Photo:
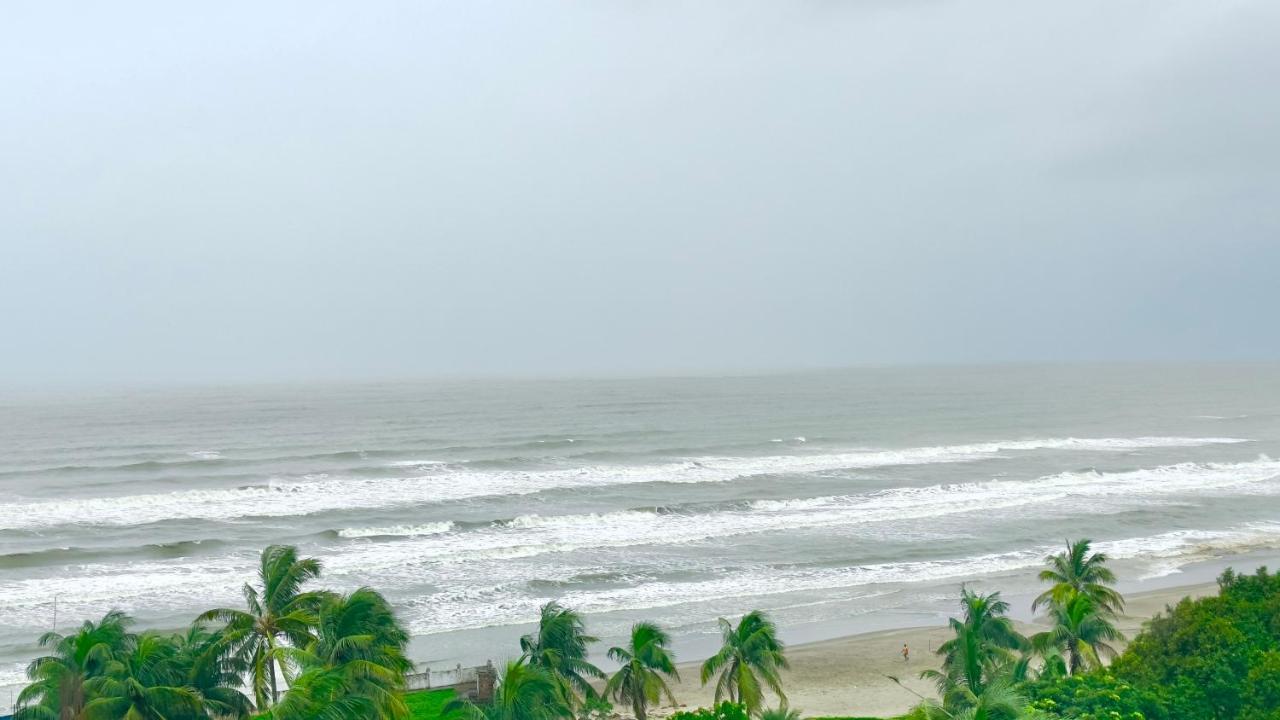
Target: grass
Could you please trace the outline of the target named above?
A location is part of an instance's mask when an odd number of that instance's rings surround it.
[[[411,713],[410,717],[414,720],[436,720],[440,719],[442,707],[454,696],[454,691],[450,688],[440,690],[429,690],[407,693],[405,699]]]

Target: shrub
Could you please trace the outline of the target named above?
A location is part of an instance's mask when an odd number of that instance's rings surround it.
[[[726,701],[715,705],[711,708],[700,708],[689,711],[679,711],[671,715],[669,720],[748,720],[748,714],[744,706]]]
[[[1280,690],[1273,671],[1280,666],[1274,648],[1280,645],[1280,577],[1261,569],[1253,576],[1238,575],[1229,570],[1220,577],[1220,595],[1196,600],[1186,599],[1153,620],[1111,668],[1116,676],[1138,686],[1159,691],[1172,718],[1213,718],[1219,720],[1272,718],[1280,707]]]
[[[1029,683],[1023,689],[1031,702],[1031,707],[1052,718],[1071,718],[1075,720],[1168,720],[1160,699],[1155,693],[1137,688],[1104,670],[1060,679]]]
[[[607,698],[597,695],[593,695],[585,698],[577,711],[577,716],[578,720],[606,720],[613,714],[614,708]]]
[[[1063,679],[1028,683],[1024,688],[1034,708],[1051,717],[1085,720],[1280,720],[1280,598],[1280,578],[1263,568],[1256,575],[1244,576],[1228,570],[1219,579],[1220,595],[1197,600],[1185,599],[1152,620],[1110,668]]]

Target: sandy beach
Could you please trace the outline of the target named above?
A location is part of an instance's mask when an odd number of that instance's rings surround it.
[[[933,650],[950,636],[948,628],[941,625],[859,634],[814,643],[792,645],[788,653],[792,668],[783,676],[791,707],[800,709],[806,717],[839,716],[863,716],[890,717],[907,711],[919,699],[887,677],[896,676],[908,688],[926,696],[933,696],[932,684],[917,677],[921,671],[939,666]],[[1132,637],[1150,617],[1186,596],[1199,597],[1215,593],[1218,586],[1212,582],[1130,594],[1127,599],[1126,613],[1118,625],[1127,637]],[[682,682],[673,684],[672,688],[680,705],[689,708],[709,705],[712,701],[712,688],[699,685],[699,662],[689,662],[679,666]],[[1018,623],[1020,631],[1029,634],[1044,629],[1036,624]],[[904,642],[911,650],[909,662],[902,661],[901,652]],[[670,714],[671,708],[664,708],[660,714]]]

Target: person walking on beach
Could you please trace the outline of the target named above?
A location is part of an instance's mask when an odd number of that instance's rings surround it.
[[[901,653],[902,657],[904,658],[904,662],[909,662],[909,649],[908,644],[904,643]]]

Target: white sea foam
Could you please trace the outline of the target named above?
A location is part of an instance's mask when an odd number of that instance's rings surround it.
[[[1146,569],[1137,579],[1144,580],[1180,572],[1182,567],[1194,562],[1217,557],[1273,548],[1280,542],[1280,522],[1252,522],[1227,530],[1218,531],[1188,530],[1173,531],[1153,536],[1098,543],[1095,548],[1117,559],[1135,559],[1144,561]]]
[[[437,460],[404,460],[402,461],[395,461],[387,463],[387,467],[427,467],[447,464],[443,461]]]
[[[23,578],[0,582],[0,595],[6,599],[6,624],[47,627],[54,597],[58,598],[60,616],[71,618],[94,618],[113,608],[132,612],[141,608],[156,609],[204,608],[239,603],[237,589],[253,577],[254,560],[250,553],[203,559],[198,562],[156,561],[117,563],[98,563],[67,568],[53,577]]]
[[[1053,438],[887,450],[861,450],[845,452],[741,457],[703,457],[676,462],[637,466],[595,466],[539,471],[459,471],[444,469],[416,477],[380,479],[317,476],[305,481],[273,481],[267,485],[230,489],[202,489],[143,495],[23,501],[0,504],[0,528],[36,528],[68,524],[134,525],[166,519],[196,519],[229,520],[246,517],[293,516],[342,509],[399,507],[488,496],[521,495],[556,489],[571,489],[653,482],[682,483],[723,482],[746,476],[941,463],[970,462],[999,456],[1003,452],[1046,450],[1110,451],[1247,442],[1236,438],[1141,437],[1137,438]]]
[[[339,537],[352,538],[387,537],[399,536],[412,537],[434,535],[450,532],[455,528],[455,523],[448,521],[416,525],[397,525],[391,526],[343,529],[338,531]]]
[[[198,451],[194,451],[187,453],[191,458],[202,460],[210,460],[219,459],[222,457],[221,452],[209,450],[202,450]]]
[[[1206,493],[1228,488],[1241,488],[1280,478],[1280,462],[1261,455],[1256,461],[1236,463],[1183,463],[1124,472],[1106,473],[1095,471],[1061,473],[1032,480],[997,480],[959,484],[893,488],[868,495],[819,497],[776,501],[768,500],[751,503],[755,509],[774,512],[788,510],[809,512],[835,509],[890,512],[893,517],[915,518],[931,516],[937,513],[950,514],[991,507],[1012,507],[1053,502],[1074,495],[1098,498],[1110,496],[1145,496],[1155,494]]]
[[[0,664],[0,712],[11,713],[14,709],[11,702],[21,690],[29,684],[26,672],[27,664],[22,662]]]
[[[750,534],[865,525],[1034,506],[1050,507],[1071,496],[1117,508],[1163,494],[1180,496],[1228,493],[1280,492],[1280,470],[1280,462],[1263,457],[1255,461],[1239,463],[1179,464],[1119,473],[1076,472],[1018,481],[996,481],[891,489],[856,495],[751,502],[749,508],[700,513],[638,511],[544,516],[529,514],[495,526],[449,535],[389,541],[369,548],[361,557],[346,556],[338,562],[350,563],[352,568],[398,566],[406,557],[430,562],[526,557],[549,553],[650,545],[666,545],[724,539]]]
[[[878,585],[927,584],[1031,570],[1056,546],[1043,546],[958,558],[882,563],[840,568],[787,568],[755,567],[698,580],[637,582],[621,588],[568,591],[559,600],[585,612],[632,610],[791,593],[853,588],[874,593]],[[7,599],[7,624],[36,626],[48,621],[50,597],[61,595],[60,608],[69,617],[91,617],[110,607],[126,609],[177,610],[238,603],[237,589],[253,572],[253,557],[241,555],[185,563],[157,562],[88,566],[51,578],[2,583],[0,591]],[[460,582],[402,608],[414,632],[423,633],[523,622],[536,617],[537,607],[548,599],[519,589],[531,569],[485,565],[469,580],[446,568],[424,575],[434,580],[453,578]],[[1149,567],[1144,577],[1175,572],[1187,563],[1218,556],[1280,545],[1280,523],[1251,523],[1221,531],[1186,530],[1098,543],[1095,547],[1118,560],[1136,561]],[[378,579],[379,587],[394,593],[397,588],[424,581],[419,559],[380,545],[367,545],[322,556],[330,583],[346,577],[339,587]],[[503,585],[487,587],[474,583],[480,577],[504,579]],[[387,572],[398,561],[400,572]],[[547,580],[545,568],[537,576]]]
[[[469,601],[447,599],[429,622],[447,625],[486,611],[491,601],[477,602],[474,584],[496,576],[508,584],[549,578],[546,562],[536,565],[512,561],[553,553],[715,541],[753,533],[864,526],[1012,507],[1054,509],[1087,506],[1096,510],[1150,501],[1159,496],[1280,493],[1280,462],[1262,456],[1254,461],[1238,463],[1179,464],[1117,473],[1073,472],[1020,481],[1009,480],[891,489],[866,494],[755,502],[744,508],[700,513],[625,511],[594,514],[530,515],[464,532],[448,523],[346,529],[343,537],[400,536],[378,542],[347,543],[322,551],[327,576],[355,585],[371,582],[392,591],[432,582],[446,582]],[[177,608],[235,601],[236,588],[253,574],[253,555],[240,553],[188,562],[156,561],[94,564],[68,568],[51,578],[14,580],[0,583],[12,621],[40,623],[54,594],[62,594],[69,613],[98,614],[106,607]],[[910,576],[915,581],[985,572],[1037,562],[1044,548],[974,558],[799,571],[773,578],[768,569],[753,574],[747,588],[815,589],[882,582]],[[1182,531],[1099,544],[1113,557],[1154,559],[1146,575],[1171,573],[1187,559],[1280,542],[1280,527],[1266,523],[1241,526],[1229,531]],[[666,585],[579,598],[587,609],[601,609],[620,596],[628,607],[641,603],[668,604],[722,596],[743,579],[711,580]],[[499,603],[503,609],[526,602],[518,594]],[[1063,503],[1066,497],[1085,501]]]
[[[561,601],[585,612],[645,609],[704,602],[812,591],[858,588],[870,591],[882,584],[926,584],[1034,569],[1054,546],[1046,546],[959,558],[875,564],[840,568],[751,568],[701,580],[640,582],[623,588],[571,591],[560,596]],[[235,590],[252,572],[251,557],[212,563],[120,568],[41,581],[0,585],[0,591],[12,600],[9,621],[36,624],[47,618],[50,593],[63,593],[63,608],[70,616],[99,614],[103,607],[176,609],[236,602]],[[548,598],[519,590],[520,572],[501,573],[487,567],[484,576],[504,578],[504,585],[489,587],[464,582],[410,604],[404,611],[414,633],[427,633],[529,621]],[[1185,564],[1211,557],[1274,546],[1280,543],[1280,524],[1255,523],[1224,531],[1181,531],[1100,543],[1095,546],[1118,560],[1143,560],[1149,569],[1143,577],[1175,572]],[[376,578],[390,592],[408,582],[422,582],[422,574],[408,567],[389,574],[387,564],[397,557],[402,564],[410,559],[401,554],[380,552],[376,545],[324,557],[329,575],[357,580]],[[446,571],[428,575],[445,579],[457,574]]]
[[[1045,546],[952,559],[885,563],[839,568],[752,568],[707,579],[681,582],[657,581],[610,589],[571,591],[560,596],[559,601],[583,612],[642,610],[688,604],[818,591],[856,589],[867,595],[875,593],[878,586],[927,585],[952,580],[965,580],[1028,571],[1040,566],[1045,555],[1058,549],[1054,546]],[[1095,544],[1097,549],[1119,560],[1149,560],[1155,574],[1165,574],[1197,560],[1280,544],[1280,524],[1256,523],[1224,531],[1180,531]],[[442,600],[417,607],[409,621],[414,632],[422,634],[451,630],[527,622],[536,618],[537,608],[549,598],[504,593],[500,588],[482,594],[485,602]]]

